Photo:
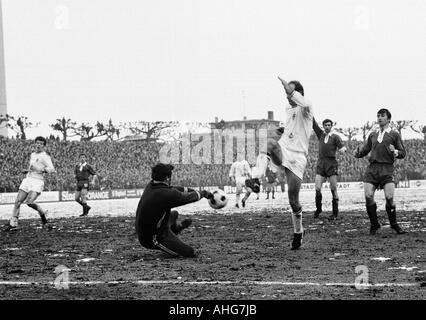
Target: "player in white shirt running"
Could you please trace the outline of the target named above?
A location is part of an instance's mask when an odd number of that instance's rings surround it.
[[[245,184],[246,179],[251,179],[251,169],[249,164],[245,159],[239,158],[238,160],[231,165],[231,170],[230,168],[229,176],[233,183],[235,183],[236,187],[236,202],[235,207],[239,208],[239,204],[240,196],[243,191]],[[245,202],[246,198],[245,196],[242,203],[243,207],[245,206]]]
[[[27,175],[22,182],[19,188],[13,209],[12,216],[9,221],[9,224],[6,226],[5,231],[13,231],[18,229],[18,221],[20,210],[20,206],[25,202],[30,207],[38,212],[42,220],[43,227],[47,226],[46,212],[37,204],[35,202],[38,197],[44,189],[44,173],[53,173],[55,170],[50,157],[45,151],[45,147],[47,142],[44,137],[35,137],[35,147],[36,151],[31,154],[28,170],[23,170]]]
[[[303,86],[297,81],[288,82],[278,77],[284,88],[290,105],[286,109],[287,118],[282,135],[278,138],[268,138],[267,145],[267,150],[270,168],[284,170],[287,178],[289,203],[292,209],[292,220],[294,228],[294,234],[291,249],[294,250],[301,248],[304,231],[302,224],[302,208],[299,202],[299,194],[304,172],[307,162],[309,141],[313,128],[313,116],[311,103],[305,99]],[[262,168],[265,173],[268,162],[265,161]]]

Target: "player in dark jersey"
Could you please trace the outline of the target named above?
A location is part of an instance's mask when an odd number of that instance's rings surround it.
[[[337,192],[338,163],[336,159],[336,152],[338,151],[346,152],[347,148],[343,144],[341,138],[336,134],[331,132],[333,122],[329,119],[325,119],[323,122],[323,126],[324,130],[321,129],[314,118],[313,125],[314,131],[319,141],[319,155],[316,168],[315,187],[316,192],[315,196],[316,210],[314,216],[317,219],[322,211],[322,195],[321,190],[323,184],[327,178],[330,183],[330,190],[332,194],[332,213],[329,217],[330,221],[338,217],[338,202],[339,200]]]
[[[96,173],[92,167],[86,161],[86,156],[84,153],[80,153],[80,162],[75,167],[75,175],[77,183],[76,191],[75,196],[75,201],[79,203],[83,208],[83,213],[79,216],[86,216],[91,208],[87,203],[87,196],[90,184],[89,181],[90,176],[96,177]]]
[[[266,186],[266,191],[267,195],[266,199],[269,199],[269,193],[273,192],[272,193],[272,199],[275,199],[275,190],[277,179],[277,173],[272,171],[268,166],[266,170],[265,176],[267,185]]]
[[[182,220],[182,223],[178,223],[178,212],[170,209],[197,201],[204,197],[208,199],[213,197],[212,193],[205,190],[200,192],[186,187],[170,187],[173,165],[159,163],[152,168],[151,182],[146,187],[140,199],[137,209],[135,226],[139,241],[144,248],[161,250],[173,256],[194,257],[196,256],[194,249],[180,240],[177,236],[181,231],[189,226],[193,222],[189,219]]]
[[[396,208],[394,202],[394,191],[395,187],[394,178],[394,165],[395,159],[404,159],[406,152],[402,140],[398,132],[391,130],[389,125],[391,118],[391,113],[386,109],[380,109],[377,114],[377,121],[381,129],[371,133],[366,142],[360,150],[359,146],[354,154],[357,159],[365,156],[370,153],[369,164],[364,177],[364,187],[367,212],[371,223],[370,230],[370,234],[374,235],[381,226],[378,221],[377,212],[377,205],[374,199],[374,194],[377,189],[383,188],[386,201],[386,210],[391,227],[399,234],[407,233],[397,224],[396,213]]]

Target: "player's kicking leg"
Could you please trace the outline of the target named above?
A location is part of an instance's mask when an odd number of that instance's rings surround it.
[[[16,198],[15,201],[12,213],[12,217],[10,218],[9,222],[5,227],[4,231],[14,231],[18,230],[18,224],[20,209],[20,207],[27,197],[28,193],[22,190],[19,190]]]
[[[396,208],[393,200],[394,194],[395,185],[394,182],[390,182],[392,183],[386,183],[384,186],[384,190],[386,202],[386,210],[390,224],[391,228],[397,232],[397,234],[403,234],[408,233],[405,231],[398,225],[396,215]]]
[[[42,223],[43,227],[48,227],[50,228],[47,223],[46,213],[48,213],[42,209],[39,205],[35,203],[36,200],[40,194],[41,193],[33,192],[35,191],[30,191],[26,199],[26,202],[29,207],[35,210],[39,213]]]
[[[299,194],[301,186],[302,180],[298,177],[292,172],[286,168],[285,168],[288,184],[288,192],[289,202],[292,209],[292,220],[294,229],[294,233],[293,240],[291,246],[291,250],[296,250],[301,247],[304,234],[304,230],[302,224],[302,208],[299,202]]]

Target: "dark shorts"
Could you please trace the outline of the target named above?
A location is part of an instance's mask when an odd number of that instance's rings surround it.
[[[338,164],[336,159],[329,158],[325,158],[323,159],[319,159],[317,163],[316,174],[320,175],[320,176],[328,178],[334,175],[338,175]]]
[[[372,184],[377,188],[383,188],[386,184],[390,183],[394,183],[394,164],[383,164],[373,163],[368,166],[364,178],[364,182]]]
[[[268,191],[272,191],[275,190],[276,184],[277,183],[273,182],[271,183],[267,183],[267,186],[266,187]]]
[[[76,190],[79,191],[81,191],[83,189],[89,190],[89,181],[77,181],[77,186]]]
[[[245,182],[246,187],[251,189],[254,193],[259,193],[260,191],[260,182],[258,178],[254,178],[250,179],[246,179]]]

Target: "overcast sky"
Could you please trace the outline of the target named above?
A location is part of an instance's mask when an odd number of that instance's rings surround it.
[[[168,0],[148,1],[126,0],[2,0],[8,112],[13,115],[24,115],[46,126],[57,118],[65,116],[77,121],[105,121],[111,118],[116,122],[143,120],[213,121],[216,115],[220,119],[265,118],[268,110],[274,111],[276,119],[284,121],[285,95],[277,77],[300,80],[305,88],[305,96],[312,101],[316,119],[330,118],[342,126],[357,126],[374,118],[379,107],[388,107],[395,119],[414,119],[426,123],[426,0],[374,0],[370,1],[346,0],[305,1],[299,0],[256,1],[252,0]]]

